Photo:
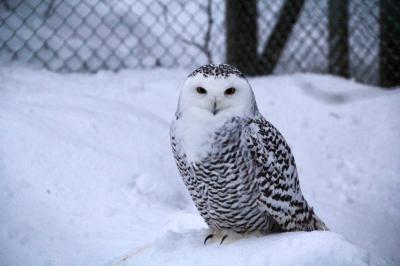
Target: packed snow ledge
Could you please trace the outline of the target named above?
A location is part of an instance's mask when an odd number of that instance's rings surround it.
[[[261,265],[400,265],[400,177],[400,90],[389,91],[326,75],[302,74],[254,78],[249,80],[255,92],[260,112],[282,132],[294,153],[304,196],[330,228],[330,232],[302,232],[275,234],[262,237],[251,237],[222,243],[211,241],[203,246],[206,227],[193,205],[176,169],[169,143],[168,126],[176,108],[179,87],[189,71],[181,70],[123,71],[119,73],[101,72],[94,75],[76,74],[60,74],[14,66],[2,66],[0,73],[0,265]]]
[[[368,252],[347,241],[340,235],[330,232],[312,232],[310,233],[302,232],[275,234],[261,237],[251,237],[230,242],[229,240],[220,245],[219,241],[207,243],[207,245],[203,245],[202,240],[206,232],[198,231],[194,231],[183,233],[176,233],[169,230],[166,235],[159,239],[152,245],[145,245],[119,259],[114,265],[169,265],[173,266],[178,265],[216,265],[221,266],[250,265],[254,266],[277,265],[370,265],[370,258]]]

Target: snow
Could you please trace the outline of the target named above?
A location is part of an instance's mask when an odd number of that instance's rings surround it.
[[[369,265],[370,260],[368,252],[346,241],[339,235],[329,232],[317,232],[307,233],[303,232],[276,234],[264,237],[244,239],[239,242],[235,242],[221,245],[217,242],[212,247],[208,245],[204,246],[199,239],[203,238],[204,232],[194,231],[190,231],[183,233],[178,233],[170,231],[165,237],[157,240],[156,244],[142,247],[125,259],[131,265],[225,265],[229,266],[240,265]],[[119,264],[124,265],[124,257]],[[174,243],[173,247],[170,243]]]
[[[102,72],[93,75],[79,74],[64,75],[18,66],[1,66],[0,74],[0,265],[158,265],[162,264],[185,265],[219,264],[224,265],[366,265],[398,265],[400,261],[398,250],[400,243],[400,198],[398,194],[400,187],[400,141],[398,137],[400,133],[400,94],[397,90],[389,91],[326,75],[302,74],[253,78],[249,80],[254,89],[260,112],[281,131],[292,148],[297,164],[303,193],[318,215],[326,222],[331,232],[296,232],[241,239],[221,245],[213,241],[204,247],[205,225],[195,209],[178,174],[169,145],[169,123],[175,112],[180,85],[190,70],[122,71],[118,73]]]

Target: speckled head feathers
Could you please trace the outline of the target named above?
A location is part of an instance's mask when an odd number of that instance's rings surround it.
[[[209,64],[201,66],[188,75],[188,77],[193,77],[197,75],[202,75],[206,78],[211,76],[221,78],[226,78],[232,75],[233,75],[237,76],[241,78],[245,78],[244,74],[239,70],[235,67],[227,64]]]

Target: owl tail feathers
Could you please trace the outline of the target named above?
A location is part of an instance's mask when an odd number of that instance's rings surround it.
[[[305,226],[305,230],[308,231],[315,231],[313,230],[322,231],[328,231],[329,229],[325,224],[315,213],[313,209],[314,208],[310,208],[309,213],[308,223]]]

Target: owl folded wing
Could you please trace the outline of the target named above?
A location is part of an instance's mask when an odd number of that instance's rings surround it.
[[[255,179],[259,194],[258,201],[258,206],[271,215],[284,231],[302,230],[306,231],[317,230],[328,230],[324,223],[316,216],[313,210],[304,198],[300,189],[296,166],[294,158],[288,145],[279,131],[270,123],[262,117],[251,120],[244,129],[243,138],[245,142],[245,146],[251,158],[248,163],[251,164],[251,168],[255,168]]]

